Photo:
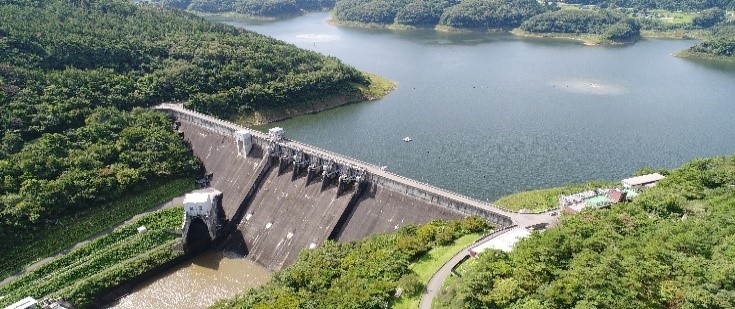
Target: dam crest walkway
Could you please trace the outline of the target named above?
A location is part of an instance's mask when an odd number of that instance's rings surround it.
[[[403,187],[412,189],[405,192],[419,192],[425,200],[434,197],[457,204],[461,204],[474,208],[482,213],[489,212],[505,220],[490,220],[502,226],[517,225],[523,227],[545,225],[555,221],[556,217],[551,216],[551,211],[536,213],[522,213],[502,208],[496,205],[463,195],[386,171],[375,165],[303,143],[283,138],[281,142],[285,146],[314,155],[326,158],[338,163],[362,169],[368,173],[373,180],[378,179],[382,182],[397,184]],[[267,134],[238,125],[234,123],[184,108],[182,104],[164,103],[153,108],[167,113],[175,118],[184,118],[225,134],[233,134],[238,131],[246,131],[256,140],[265,144],[269,139]],[[458,210],[469,215],[478,212]]]

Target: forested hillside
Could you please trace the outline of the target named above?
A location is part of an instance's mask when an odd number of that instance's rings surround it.
[[[187,10],[209,13],[234,12],[250,16],[269,17],[285,17],[299,15],[309,11],[318,11],[332,8],[335,4],[335,0],[161,0],[157,2],[167,6]]]
[[[513,28],[521,24],[524,20],[544,11],[544,7],[534,0],[516,0],[508,1],[486,0],[468,0],[464,1],[444,0],[406,0],[392,1],[370,0],[338,0],[333,12],[335,18],[340,21],[367,23],[388,24],[394,23],[413,26],[434,26],[438,24],[458,28]]]
[[[192,179],[199,165],[163,114],[137,109],[166,101],[191,100],[189,106],[226,118],[267,108],[279,108],[296,102],[353,90],[356,83],[366,83],[363,74],[337,61],[260,35],[207,21],[189,14],[152,5],[136,5],[124,0],[65,1],[0,0],[0,240],[1,275],[6,275],[20,266],[39,257],[32,254],[18,256],[19,250],[42,238],[36,237],[70,216],[77,216],[129,194],[185,177]]]
[[[735,301],[735,190],[735,156],[707,159],[696,159],[673,171],[657,186],[644,192],[631,203],[615,205],[609,210],[590,210],[574,215],[564,215],[559,226],[534,236],[518,244],[511,253],[492,251],[483,253],[476,263],[469,266],[460,280],[456,280],[440,298],[439,308],[731,308]]]
[[[591,11],[593,10],[560,10],[545,13],[532,17],[523,23],[520,27],[521,30],[531,33],[552,33],[575,34],[591,34],[600,35],[603,39],[615,41],[629,41],[637,39],[640,35],[640,26],[635,20],[615,11],[609,10]]]
[[[723,60],[735,61],[735,22],[730,22],[718,25],[711,29],[711,38],[690,48],[682,53],[680,55],[696,58],[713,58]]]
[[[477,217],[469,217],[459,221],[435,221],[419,226],[405,226],[394,233],[377,235],[359,241],[343,244],[327,241],[318,248],[303,250],[294,264],[275,274],[273,280],[264,286],[248,291],[234,299],[218,302],[213,308],[259,308],[280,309],[303,308],[352,308],[371,309],[388,308],[397,298],[397,294],[404,298],[422,294],[425,282],[421,282],[416,273],[409,268],[410,264],[419,261],[431,248],[449,244],[462,235],[484,232],[489,228],[484,220]]]

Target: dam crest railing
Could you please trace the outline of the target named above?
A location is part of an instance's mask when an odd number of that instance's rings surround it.
[[[544,213],[548,211],[529,212],[522,212],[501,207],[497,205],[482,200],[457,193],[440,187],[403,176],[382,169],[376,165],[358,159],[350,158],[332,151],[284,138],[281,142],[285,145],[308,154],[315,154],[345,165],[365,168],[368,173],[383,177],[389,179],[399,179],[403,182],[409,183],[435,191],[446,197],[459,202],[469,202],[487,210],[503,215],[503,213],[520,215],[525,214],[537,214]],[[223,133],[234,134],[234,132],[241,130],[246,130],[254,137],[264,142],[269,140],[269,136],[265,133],[236,124],[230,121],[219,119],[210,115],[184,108],[182,103],[164,103],[154,107],[154,109],[161,110],[169,110],[195,117],[203,121],[212,122],[222,127],[228,131]]]

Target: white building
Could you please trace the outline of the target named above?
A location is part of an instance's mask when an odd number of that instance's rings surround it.
[[[213,192],[202,192],[192,193],[186,194],[183,202],[186,216],[192,216],[190,217],[201,216],[206,217],[210,215],[212,211],[215,206],[215,199],[218,195],[222,194],[218,191],[214,190]]]

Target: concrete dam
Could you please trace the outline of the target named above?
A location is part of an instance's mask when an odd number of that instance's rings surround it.
[[[548,214],[522,214],[502,209],[496,206],[387,172],[376,166],[278,136],[272,136],[172,104],[163,104],[154,108],[168,114],[175,122],[184,139],[188,143],[211,177],[208,184],[221,192],[222,231],[216,242],[220,248],[235,251],[271,270],[278,270],[292,263],[302,249],[319,247],[326,240],[346,242],[363,238],[372,234],[392,231],[408,224],[421,224],[436,219],[455,219],[477,214],[495,225],[506,226],[514,225],[527,226],[546,223],[550,220]]]

